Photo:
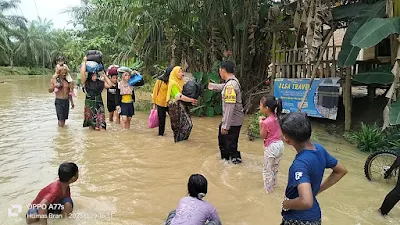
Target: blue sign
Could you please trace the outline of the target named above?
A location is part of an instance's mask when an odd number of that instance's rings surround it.
[[[283,113],[297,112],[306,90],[309,89],[307,96],[301,111],[307,113],[308,116],[336,120],[338,107],[340,85],[338,82],[340,78],[315,78],[310,88],[310,79],[294,79],[278,78],[274,80],[274,96],[282,99],[283,105]]]

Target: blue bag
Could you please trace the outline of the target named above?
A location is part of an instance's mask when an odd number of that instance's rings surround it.
[[[141,73],[133,73],[131,76],[131,77],[129,81],[129,85],[134,86],[142,86],[144,84],[142,75],[139,74]]]
[[[86,72],[90,72],[93,73],[103,71],[104,69],[103,65],[98,63],[94,61],[87,61],[86,64]]]

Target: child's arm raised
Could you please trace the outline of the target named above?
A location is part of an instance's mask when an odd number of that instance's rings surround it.
[[[348,171],[347,170],[339,161],[336,166],[331,169],[333,170],[332,172],[328,178],[321,184],[319,193],[318,194],[324,191],[332,186],[337,183],[340,179],[346,175]]]

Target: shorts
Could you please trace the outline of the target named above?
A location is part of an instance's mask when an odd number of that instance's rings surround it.
[[[69,99],[62,99],[56,98],[55,101],[55,105],[57,117],[59,121],[64,121],[68,119],[69,111]]]
[[[116,108],[115,102],[111,101],[107,101],[107,104],[108,112],[113,112],[117,109]]]
[[[294,220],[283,219],[281,225],[321,225],[321,220],[311,222],[311,221]]]
[[[62,211],[58,205],[55,205],[54,208],[55,209],[48,209],[47,214],[61,214]],[[31,216],[38,215],[39,211],[39,209],[37,208],[30,208],[26,214],[26,217]],[[60,204],[64,206],[67,203],[72,203],[72,209],[74,205],[72,199],[69,197],[63,199],[57,203],[52,203],[54,204]]]
[[[121,103],[120,108],[121,106],[121,111],[120,115],[123,116],[132,117],[134,114],[134,106],[133,104],[135,103],[131,102],[133,103]]]

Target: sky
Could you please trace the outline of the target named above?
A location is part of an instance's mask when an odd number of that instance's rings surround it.
[[[38,15],[43,19],[46,18],[54,23],[54,28],[73,28],[72,24],[68,25],[66,24],[70,19],[68,13],[61,13],[66,9],[71,6],[76,6],[81,4],[81,0],[20,0],[19,9],[11,13],[16,13],[23,16],[29,20],[29,21],[37,19]],[[34,5],[36,1],[36,6]]]

